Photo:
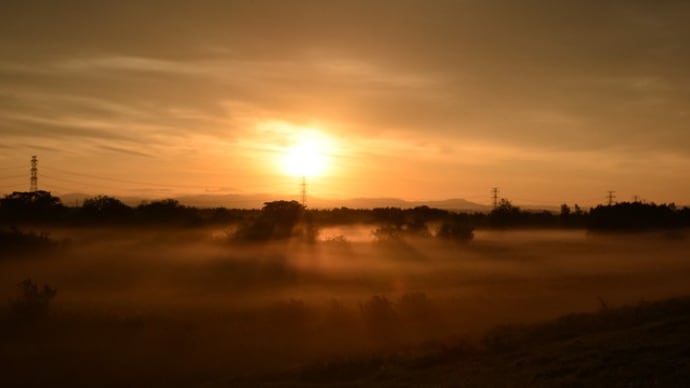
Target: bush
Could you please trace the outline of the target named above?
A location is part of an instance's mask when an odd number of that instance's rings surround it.
[[[448,219],[442,223],[436,236],[437,238],[452,241],[456,241],[463,242],[468,241],[473,239],[474,235],[473,228],[457,220],[453,219]]]
[[[264,206],[256,219],[251,222],[241,226],[233,237],[240,241],[263,241],[288,239],[299,234],[306,238],[313,237],[315,239],[317,232],[306,227],[302,228],[301,233],[297,233],[297,227],[304,218],[305,209],[304,206],[295,201],[275,201],[271,202],[266,202]]]
[[[402,230],[400,228],[393,226],[382,226],[372,231],[372,233],[375,242],[380,243],[397,243],[403,240],[402,234]]]
[[[377,334],[391,333],[390,331],[397,322],[398,318],[391,301],[384,296],[374,295],[367,301],[360,305],[360,309],[363,320],[368,327]]]
[[[401,296],[398,302],[398,307],[402,316],[406,319],[412,321],[421,321],[428,320],[432,317],[433,307],[431,301],[425,293],[421,292],[410,292]]]
[[[21,294],[19,298],[10,302],[12,312],[20,318],[28,320],[34,320],[46,316],[49,311],[51,302],[57,294],[57,290],[45,284],[41,287],[30,279],[27,279],[18,284]]]
[[[32,252],[39,250],[51,248],[57,245],[55,241],[51,239],[47,233],[23,232],[14,227],[7,230],[0,230],[0,244],[3,248],[0,257],[7,255],[17,255]]]

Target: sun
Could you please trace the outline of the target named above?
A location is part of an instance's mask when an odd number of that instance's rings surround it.
[[[287,148],[282,160],[282,165],[284,170],[287,174],[292,176],[313,177],[323,175],[327,169],[329,161],[328,158],[330,146],[330,142],[326,136],[319,131],[310,129],[299,132],[295,137],[292,145]]]

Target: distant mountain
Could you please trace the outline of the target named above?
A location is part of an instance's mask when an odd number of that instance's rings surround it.
[[[67,206],[81,206],[81,205],[85,199],[92,198],[97,196],[93,194],[75,193],[69,193],[67,194],[53,194],[60,198],[62,203]],[[111,195],[124,203],[130,206],[137,206],[143,201],[147,200],[146,198],[137,196],[123,196]]]
[[[312,208],[337,208],[342,207],[368,209],[379,207],[413,208],[419,206],[427,206],[440,209],[465,212],[491,212],[492,206],[477,203],[458,198],[442,200],[420,201],[410,201],[397,198],[382,197],[377,198],[326,199],[313,197],[308,199],[308,206]],[[187,195],[172,197],[184,205],[207,208],[219,207],[253,209],[260,209],[265,202],[280,200],[300,200],[296,197],[261,194],[201,194],[199,195]],[[94,197],[94,194],[74,193],[58,195],[66,206],[79,206],[85,199]],[[541,211],[560,212],[560,206],[548,205],[529,205],[513,202],[514,205],[528,211]],[[142,196],[113,196],[130,206],[136,206],[145,201],[151,201],[163,198],[159,197],[154,198]],[[679,207],[690,206],[690,205],[678,205]]]
[[[463,212],[489,212],[492,208],[491,206],[477,203],[458,198],[442,200],[420,201],[410,201],[397,198],[382,197],[380,198],[361,198],[341,199],[309,198],[308,206],[312,208],[321,208],[325,209],[342,207],[368,209],[382,207],[414,208],[420,206]],[[172,197],[184,205],[205,208],[222,207],[233,208],[260,209],[265,202],[280,200],[299,200],[294,197],[263,194],[201,194],[199,195],[187,195]],[[71,193],[59,195],[63,203],[68,206],[80,205],[86,199],[95,196],[81,193]],[[136,206],[145,201],[152,201],[162,198],[149,198],[141,196],[115,196],[129,206]],[[558,207],[532,205],[524,206],[519,204],[515,204],[525,210],[537,211],[546,210],[554,212],[560,211]]]
[[[210,208],[219,207],[247,209],[259,209],[263,207],[264,203],[272,201],[291,198],[283,198],[279,196],[273,196],[266,194],[250,194],[246,195],[234,194],[203,194],[199,195],[187,195],[173,198],[183,204],[189,206]]]
[[[424,205],[435,208],[459,211],[470,211],[483,212],[492,210],[490,206],[475,203],[462,199],[451,199],[439,201],[409,201],[396,198],[358,198],[338,200],[319,198],[309,198],[308,205],[313,208],[336,208],[340,207],[359,208],[393,207],[410,208]],[[287,198],[265,194],[245,195],[216,195],[207,194],[203,195],[189,195],[174,198],[187,206],[206,207],[250,208],[261,208],[265,202],[283,199],[291,200],[296,198]]]
[[[438,201],[409,201],[396,198],[357,198],[341,200],[327,200],[315,198],[309,201],[310,206],[318,208],[329,208],[338,207],[361,208],[391,207],[408,208],[412,208],[420,206],[426,206],[434,208],[457,211],[482,212],[490,211],[492,207],[460,199],[450,199]]]
[[[337,208],[341,207],[356,208],[396,207],[405,208],[413,208],[419,206],[427,206],[435,208],[458,211],[483,212],[489,211],[492,207],[460,199],[450,199],[438,201],[409,201],[396,198],[357,198],[338,200],[319,198],[309,198],[308,205],[313,208]],[[289,200],[296,199],[266,194],[251,194],[247,195],[235,194],[218,195],[214,194],[203,194],[199,195],[188,195],[172,197],[184,205],[209,208],[215,207],[238,208],[261,208],[265,202],[285,199]],[[86,199],[95,196],[81,193],[70,193],[59,195],[64,205],[71,206],[79,205]],[[137,196],[115,196],[127,205],[135,206],[144,201],[150,201],[155,199]]]

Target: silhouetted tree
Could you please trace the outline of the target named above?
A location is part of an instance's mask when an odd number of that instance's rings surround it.
[[[569,218],[571,214],[571,210],[569,206],[566,204],[562,204],[560,208],[560,217],[565,220]]]
[[[65,209],[58,197],[52,196],[50,192],[44,191],[37,191],[33,192],[14,192],[0,199],[0,217],[4,222],[15,223],[39,221],[55,221],[59,219]]]
[[[363,319],[370,331],[384,341],[389,341],[394,333],[397,329],[398,316],[394,309],[390,300],[384,296],[375,295],[365,302],[360,305],[360,310]]]
[[[439,221],[447,217],[448,217],[449,212],[444,210],[431,208],[427,206],[420,206],[406,211],[406,217],[404,226],[405,230],[420,236],[431,236],[428,227],[429,223],[435,221]]]
[[[385,225],[394,227],[395,228],[402,229],[402,227],[405,223],[405,215],[403,210],[399,208],[389,207],[384,208],[375,208],[371,210],[375,222]]]
[[[262,241],[282,239],[286,239],[293,236],[297,225],[302,219],[305,209],[303,205],[295,201],[274,201],[265,203],[257,219],[240,228],[235,235],[236,239],[244,241]]]
[[[141,204],[136,208],[136,212],[139,218],[146,222],[160,223],[195,224],[199,222],[199,218],[196,209],[183,206],[176,200],[170,198],[151,202],[145,202]]]
[[[433,307],[431,301],[425,293],[421,292],[409,292],[411,293],[406,293],[401,296],[398,302],[398,308],[403,318],[414,321],[419,321],[431,318]]]
[[[631,230],[665,228],[671,228],[685,226],[679,212],[677,212],[674,205],[657,205],[653,203],[629,202],[623,202],[609,206],[604,206],[600,205],[592,209],[589,214],[588,225],[590,229]]]
[[[452,241],[465,242],[471,240],[474,236],[473,228],[461,217],[454,215],[446,218],[441,224],[436,236],[438,238]]]
[[[13,257],[25,254],[30,254],[57,246],[57,242],[50,239],[48,233],[23,232],[14,226],[6,230],[0,229],[0,253],[0,258]]]
[[[116,198],[107,196],[97,196],[95,197],[84,200],[81,209],[83,216],[89,221],[119,221],[127,219],[132,215],[133,209]]]
[[[388,225],[384,225],[379,227],[372,231],[372,233],[375,242],[388,244],[389,243],[399,243],[403,241],[403,232],[401,228],[394,226]]]
[[[520,220],[521,216],[520,208],[514,205],[509,201],[503,197],[500,201],[497,207],[490,212],[489,217],[490,222],[492,226],[504,227],[513,225],[517,224]]]
[[[30,279],[26,279],[19,284],[20,292],[20,297],[10,303],[13,313],[21,319],[32,320],[40,318],[46,315],[49,311],[50,303],[56,296],[57,290],[47,285],[41,287]]]

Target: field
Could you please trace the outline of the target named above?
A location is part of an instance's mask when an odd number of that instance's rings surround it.
[[[569,337],[544,338],[524,332],[542,333],[548,325],[539,323],[568,314],[616,311],[620,306],[690,295],[690,240],[686,231],[667,233],[593,234],[582,230],[478,230],[470,243],[454,243],[422,238],[375,239],[369,226],[323,229],[316,244],[289,240],[262,244],[244,244],[227,240],[231,230],[202,228],[68,228],[45,230],[59,244],[2,255],[0,266],[0,299],[12,302],[1,305],[0,361],[5,371],[0,378],[10,385],[49,385],[62,382],[74,386],[225,386],[246,383],[279,384],[311,384],[295,378],[293,370],[310,370],[329,384],[352,364],[358,380],[347,384],[381,385],[381,381],[398,384],[427,381],[440,386],[466,381],[477,387],[502,383],[514,372],[517,385],[561,384],[562,380],[530,380],[526,377],[548,372],[555,364],[534,362],[535,354],[570,363],[576,370],[567,376],[574,385],[578,365],[597,367],[594,361],[579,365],[567,357],[576,330],[602,332],[601,325],[590,323],[601,315],[580,316]],[[653,343],[655,337],[622,319],[597,337],[586,337],[573,349],[573,357],[608,346],[613,334],[641,339],[641,344]],[[26,315],[16,307],[29,304],[16,285],[26,279],[57,289],[55,298]],[[671,308],[668,316],[654,320],[676,324],[686,316]],[[389,364],[392,375],[361,372]],[[421,372],[409,372],[406,365],[428,360]],[[679,335],[674,346],[681,350],[688,348],[688,337]],[[500,370],[505,379],[486,380]],[[665,342],[673,342],[673,335],[663,331]],[[494,328],[522,324],[509,329]]]

